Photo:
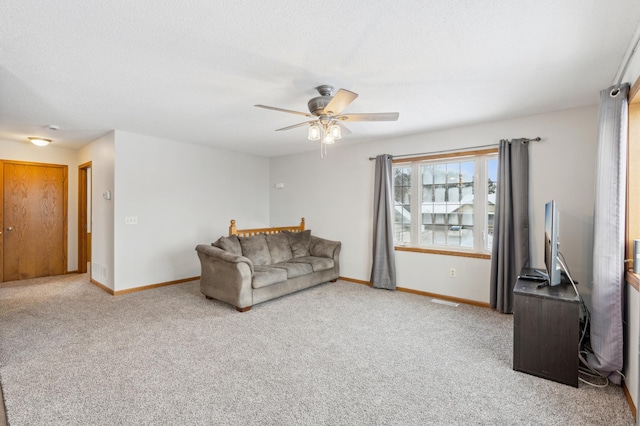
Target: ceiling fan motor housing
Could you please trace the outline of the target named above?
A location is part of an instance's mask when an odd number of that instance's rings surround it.
[[[308,108],[311,114],[316,115],[314,116],[319,116],[324,114],[324,109],[334,97],[330,96],[319,96],[312,99],[308,102]]]
[[[330,85],[321,85],[315,88],[321,96],[316,97],[311,99],[308,103],[308,108],[311,113],[316,116],[324,115],[325,113],[324,109],[329,103],[333,98],[333,92],[334,88]]]

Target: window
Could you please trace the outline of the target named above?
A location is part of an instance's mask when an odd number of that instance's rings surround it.
[[[407,249],[447,251],[459,253],[472,253],[489,255],[492,248],[493,223],[497,177],[497,149],[486,150],[398,160],[394,160],[393,174],[394,178],[394,245]]]

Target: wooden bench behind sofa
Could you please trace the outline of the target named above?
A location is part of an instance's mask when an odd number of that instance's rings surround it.
[[[236,220],[230,220],[229,232],[229,236],[233,235],[237,235],[239,237],[247,237],[256,235],[260,233],[271,234],[276,234],[282,231],[301,232],[305,230],[305,221],[304,216],[301,220],[300,225],[294,226],[277,227],[261,228],[245,229],[239,230],[236,227]]]

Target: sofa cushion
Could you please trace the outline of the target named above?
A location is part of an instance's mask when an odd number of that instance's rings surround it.
[[[242,250],[242,255],[248,258],[253,262],[254,266],[261,265],[267,265],[271,264],[271,258],[265,235],[261,233],[250,237],[238,237]]]
[[[285,234],[279,233],[274,234],[267,234],[266,239],[269,250],[271,257],[271,263],[273,264],[287,261],[293,258],[293,256],[288,236]]]
[[[300,232],[283,231],[281,232],[288,236],[292,252],[294,258],[310,255],[310,244],[311,230],[307,230]]]
[[[303,257],[295,258],[290,260],[289,262],[294,263],[302,263],[309,264],[312,268],[314,272],[316,272],[330,269],[334,267],[334,261],[332,258],[311,256],[305,256]]]
[[[254,266],[255,270],[254,276],[252,280],[252,288],[259,288],[267,286],[273,284],[285,281],[287,280],[287,271],[284,269],[271,266],[263,265],[258,266]]]
[[[292,262],[287,262],[270,265],[274,268],[280,268],[285,271],[286,271],[286,275],[289,279],[313,273],[313,269],[311,264],[303,262],[294,262],[290,261]]]
[[[221,249],[228,252],[238,255],[242,255],[242,249],[237,235],[232,235],[227,237],[221,236],[219,239],[212,243],[212,245]]]
[[[311,237],[310,254],[312,256],[333,258],[336,248],[340,246],[340,242],[333,241],[321,238],[315,237]]]

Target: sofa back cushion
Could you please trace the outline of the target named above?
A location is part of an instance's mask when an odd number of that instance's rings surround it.
[[[288,236],[285,234],[279,233],[274,234],[267,234],[266,239],[269,250],[271,257],[271,263],[274,264],[287,261],[293,258],[293,256]]]
[[[310,256],[310,250],[311,230],[304,230],[306,231],[298,232],[282,231],[283,234],[287,235],[291,247],[292,253],[294,258],[306,256]]]
[[[216,241],[212,243],[212,245],[228,252],[238,255],[242,255],[242,249],[238,238],[235,234],[227,237],[223,236]]]
[[[238,237],[242,250],[242,255],[248,258],[256,265],[267,265],[271,264],[271,257],[265,235],[261,233],[250,237]]]

